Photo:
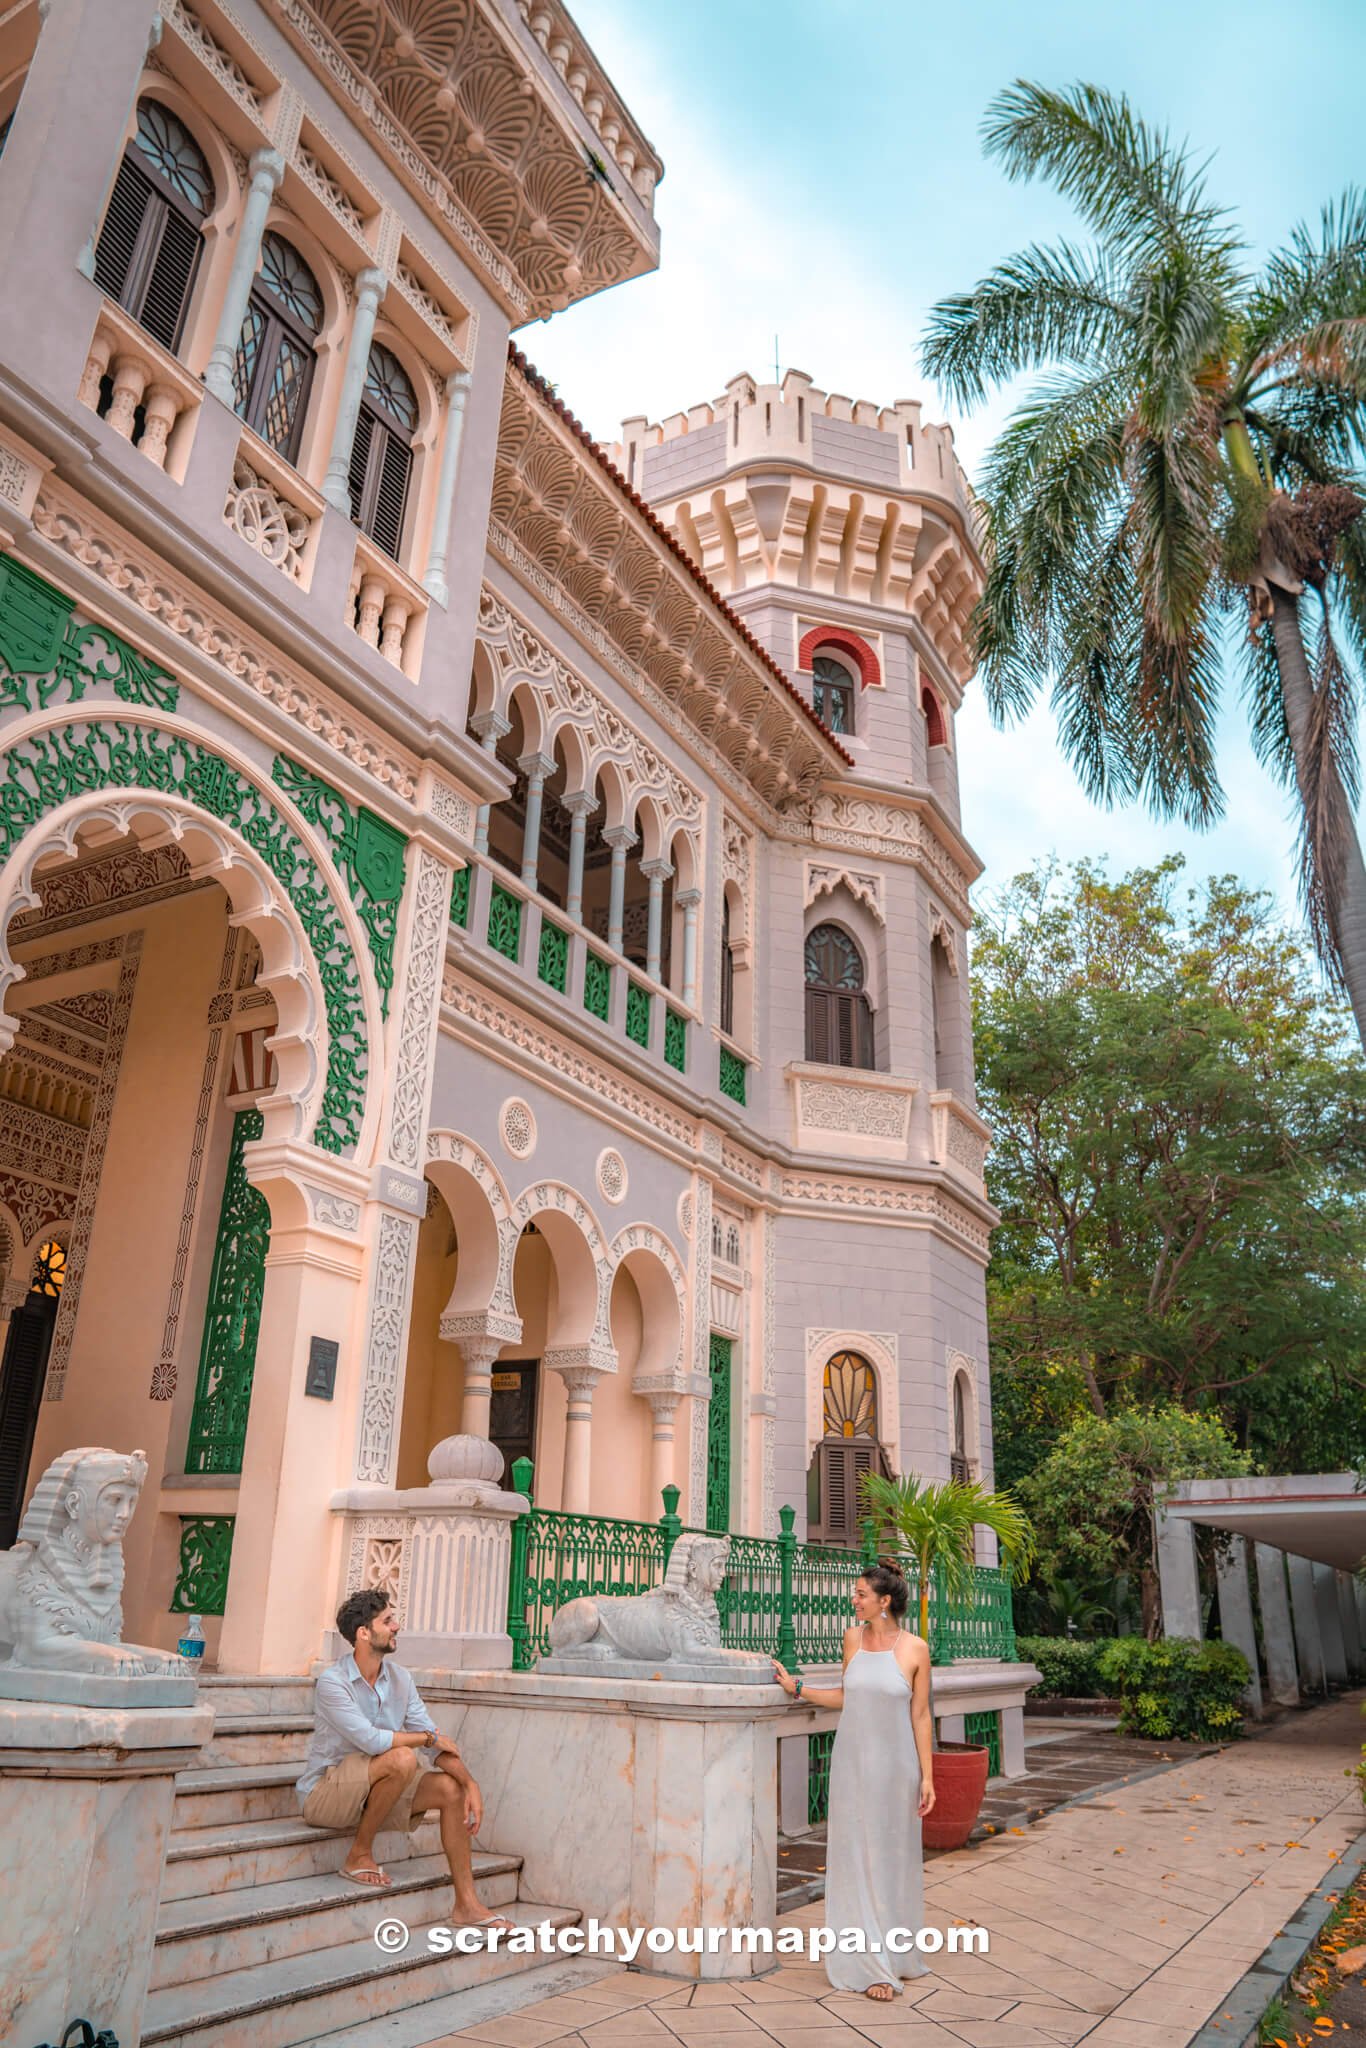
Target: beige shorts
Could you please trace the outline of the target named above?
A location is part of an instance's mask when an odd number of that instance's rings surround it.
[[[316,1827],[339,1830],[353,1829],[358,1825],[371,1789],[370,1767],[372,1758],[354,1751],[331,1767],[311,1789],[302,1806],[302,1816],[305,1822]],[[420,1817],[413,1814],[413,1802],[424,1773],[420,1766],[405,1782],[397,1800],[382,1823],[383,1831],[412,1831]]]

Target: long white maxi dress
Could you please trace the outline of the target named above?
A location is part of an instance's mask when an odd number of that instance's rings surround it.
[[[928,1966],[916,1951],[897,1956],[886,1949],[886,1932],[892,1928],[920,1929],[923,1919],[923,1863],[919,1803],[921,1775],[910,1712],[911,1686],[892,1649],[872,1652],[861,1647],[852,1655],[844,1675],[844,1701],[831,1757],[827,1830],[826,1923],[838,1939],[844,1929],[863,1929],[864,1953],[832,1951],[825,1959],[829,1982],[838,1991],[864,1992],[873,1985],[926,1974]]]

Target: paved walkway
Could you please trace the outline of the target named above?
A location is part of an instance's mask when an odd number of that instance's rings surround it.
[[[1361,1757],[1363,1692],[1353,1692],[1313,1711],[1288,1717],[1256,1738],[1176,1766],[1114,1794],[1058,1811],[1029,1827],[929,1861],[926,1870],[926,1924],[978,1924],[990,1930],[990,1955],[930,1957],[931,1971],[886,2005],[831,1992],[821,1966],[791,1960],[764,1979],[696,1985],[623,1971],[448,2038],[509,2048],[768,2048],[773,2041],[802,2048],[1038,2048],[1183,2048],[1364,1825],[1360,1789],[1343,1771]],[[784,1917],[784,1925],[822,1924],[824,1908],[818,1901]]]

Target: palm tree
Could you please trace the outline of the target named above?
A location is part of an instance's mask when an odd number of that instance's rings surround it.
[[[953,401],[968,407],[1020,372],[1046,373],[997,438],[982,480],[989,572],[973,625],[983,684],[997,720],[1024,712],[1051,671],[1061,744],[1092,798],[1107,803],[1141,796],[1157,814],[1205,825],[1223,808],[1211,738],[1221,679],[1222,610],[1248,608],[1247,704],[1258,756],[1299,794],[1301,887],[1314,944],[1332,984],[1347,997],[1366,1044],[1366,873],[1352,815],[1358,791],[1354,682],[1337,649],[1366,650],[1366,535],[1359,475],[1366,422],[1366,197],[1351,191],[1254,273],[1229,215],[1206,196],[1203,166],[1135,116],[1124,98],[1084,84],[1059,92],[1018,80],[989,109],[984,144],[1013,180],[1043,176],[1076,205],[1095,242],[1028,248],[931,312],[923,362]]]
[[[896,1545],[911,1554],[918,1595],[919,1634],[928,1642],[932,1577],[937,1577],[949,1604],[971,1606],[975,1594],[974,1539],[977,1525],[990,1529],[997,1539],[1002,1566],[1012,1578],[1022,1576],[1034,1554],[1033,1526],[1009,1493],[989,1491],[976,1482],[953,1480],[928,1484],[912,1476],[894,1480],[871,1473],[861,1476],[861,1493],[875,1525],[887,1531]]]

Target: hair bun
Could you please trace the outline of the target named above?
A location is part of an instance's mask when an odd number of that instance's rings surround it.
[[[904,1572],[898,1558],[893,1555],[878,1556],[876,1561],[882,1568],[895,1575],[904,1578]]]

